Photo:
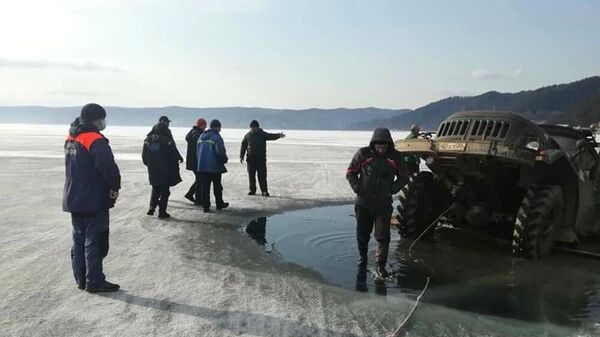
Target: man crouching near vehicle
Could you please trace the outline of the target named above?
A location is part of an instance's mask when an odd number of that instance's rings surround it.
[[[63,211],[71,213],[73,232],[73,245],[71,253],[73,272],[78,288],[92,293],[117,291],[120,285],[107,282],[103,273],[102,263],[108,252],[109,244],[109,209],[113,207],[118,197],[121,179],[119,169],[116,164],[108,140],[100,133],[106,126],[106,112],[100,105],[92,103],[84,106],[79,117],[72,123],[65,144],[65,160],[66,176],[63,199]]]
[[[357,239],[359,255],[358,264],[360,268],[366,268],[367,263],[368,243],[374,226],[374,236],[377,242],[376,255],[376,273],[381,277],[386,278],[388,274],[385,268],[388,254],[390,238],[390,224],[392,212],[392,196],[397,193],[408,181],[408,175],[404,163],[403,156],[395,150],[390,131],[385,128],[378,128],[374,132],[369,146],[361,148],[354,156],[347,170],[346,177],[352,189],[357,195],[355,202],[355,210],[357,225]]]

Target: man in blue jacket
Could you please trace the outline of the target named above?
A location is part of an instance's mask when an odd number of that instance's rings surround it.
[[[121,179],[119,169],[114,160],[113,154],[108,141],[100,132],[106,127],[106,112],[99,104],[91,103],[84,106],[79,117],[72,123],[64,146],[66,175],[63,198],[63,211],[71,213],[73,232],[73,246],[71,252],[73,273],[79,289],[84,289],[91,293],[117,291],[120,285],[106,281],[102,264],[103,258],[108,254],[109,226],[109,209],[113,207],[118,197]]]
[[[225,165],[228,161],[223,139],[220,135],[221,127],[220,121],[215,119],[211,121],[209,130],[204,131],[200,136],[197,148],[198,172],[200,177],[202,189],[202,206],[205,213],[209,212],[210,208],[210,189],[211,183],[214,185],[213,190],[217,210],[228,208],[229,203],[223,201],[222,193],[223,189],[221,182],[221,178],[223,173],[227,172]]]

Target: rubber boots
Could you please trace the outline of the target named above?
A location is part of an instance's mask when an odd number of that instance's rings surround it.
[[[384,278],[390,276],[385,268],[387,262],[389,247],[389,241],[387,240],[385,241],[378,241],[376,249],[376,263],[377,267],[376,270],[379,275]]]
[[[368,242],[358,241],[357,240],[358,245],[359,257],[357,261],[357,265],[360,267],[366,267],[367,263],[368,246]]]

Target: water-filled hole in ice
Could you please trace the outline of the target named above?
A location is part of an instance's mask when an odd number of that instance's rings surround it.
[[[459,231],[447,229],[437,231],[434,242],[420,242],[415,246],[412,257],[407,254],[410,241],[402,240],[393,227],[388,266],[392,275],[386,283],[375,281],[369,272],[364,273],[356,265],[357,252],[355,230],[354,205],[342,205],[300,210],[253,220],[243,230],[268,252],[276,254],[285,260],[319,272],[327,283],[344,288],[383,295],[389,301],[398,296],[415,295],[419,293],[431,271],[435,270],[430,287],[424,299],[424,303],[433,303],[455,309],[529,321],[548,321],[556,324],[589,326],[600,321],[600,262],[561,254],[555,254],[541,261],[526,262],[513,260],[510,255],[510,247]],[[374,269],[375,240],[371,237],[369,253],[369,271]]]

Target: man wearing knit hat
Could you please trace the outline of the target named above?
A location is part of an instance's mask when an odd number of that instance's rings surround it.
[[[191,185],[189,190],[184,197],[197,205],[202,205],[201,192],[201,182],[199,174],[197,170],[197,144],[200,136],[206,128],[206,122],[203,118],[199,118],[195,124],[185,137],[187,143],[186,164],[186,169],[192,171],[195,176],[195,183]]]
[[[106,112],[99,104],[91,103],[83,107],[80,115],[72,124],[64,146],[65,154],[66,177],[63,198],[63,211],[71,213],[73,231],[72,264],[75,280],[79,289],[84,289],[90,292],[107,292],[119,290],[119,285],[108,282],[103,273],[102,260],[108,254],[109,241],[109,209],[113,207],[118,197],[121,179],[119,169],[114,160],[113,154],[108,141],[100,132],[106,127]]]
[[[242,164],[244,160],[244,156],[246,156],[247,169],[249,177],[249,191],[248,195],[256,195],[256,177],[257,173],[262,196],[268,197],[269,195],[267,184],[266,150],[266,141],[276,140],[285,137],[285,133],[268,133],[261,129],[258,121],[252,120],[250,124],[250,130],[244,137],[241,144],[240,155],[240,161]]]

